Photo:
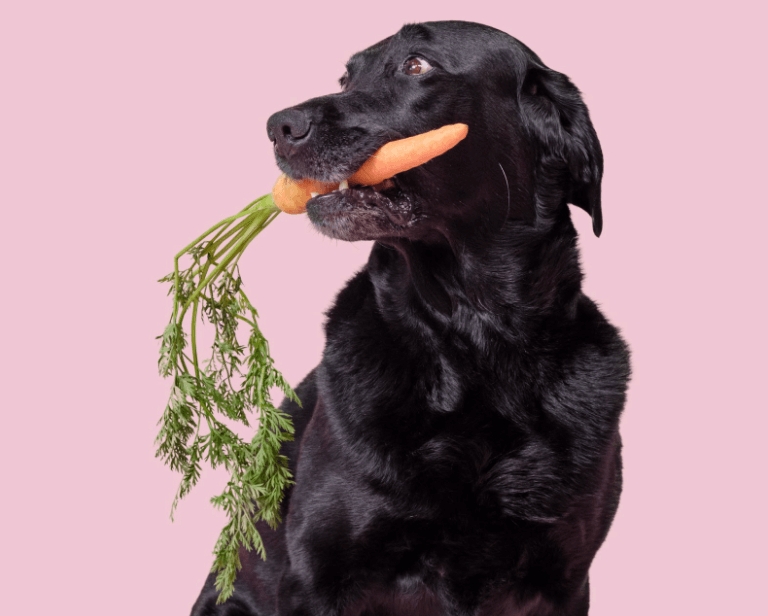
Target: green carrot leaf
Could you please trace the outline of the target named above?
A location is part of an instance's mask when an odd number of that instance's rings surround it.
[[[274,365],[267,342],[257,325],[258,313],[245,294],[238,267],[239,258],[250,243],[279,213],[270,195],[266,195],[208,230],[176,255],[173,272],[158,281],[170,284],[169,294],[174,298],[171,320],[160,336],[159,372],[164,377],[172,377],[171,394],[159,422],[159,430],[155,440],[156,456],[182,477],[171,507],[171,519],[179,503],[199,481],[205,462],[212,468],[224,467],[230,472],[230,480],[222,493],[211,498],[211,503],[226,513],[228,520],[215,545],[212,571],[217,572],[216,587],[220,592],[217,602],[222,603],[233,594],[235,577],[241,567],[239,549],[255,550],[265,559],[267,555],[256,525],[260,519],[273,527],[280,522],[280,506],[285,489],[292,483],[287,458],[280,454],[281,443],[294,439],[291,418],[271,404],[270,387],[277,387],[287,398],[299,402],[294,391]],[[201,354],[197,341],[198,326],[206,322],[214,328],[214,338],[207,356]],[[246,442],[222,420],[250,428],[253,413],[259,425],[251,440]],[[239,326],[244,323],[251,329],[245,345],[238,340]],[[184,268],[179,267],[182,260],[192,261]]]

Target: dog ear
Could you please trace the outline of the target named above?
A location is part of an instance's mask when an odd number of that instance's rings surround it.
[[[543,162],[551,172],[566,172],[568,183],[567,202],[586,210],[592,218],[594,233],[599,236],[602,229],[601,194],[601,183],[603,172],[603,157],[599,141],[579,91],[566,76],[542,65],[529,68],[521,85],[519,98],[524,120],[543,148]]]

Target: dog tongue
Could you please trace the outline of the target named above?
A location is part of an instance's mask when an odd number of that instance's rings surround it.
[[[351,184],[372,186],[376,189],[383,190],[391,185],[386,185],[387,180],[397,174],[421,165],[451,149],[467,136],[468,128],[466,124],[452,124],[411,137],[387,143],[369,158],[348,180]],[[299,214],[306,211],[306,202],[315,194],[326,194],[339,188],[339,184],[320,182],[310,179],[295,181],[283,174],[278,179],[272,191],[274,202],[283,211],[290,214]]]
[[[388,178],[372,187],[377,191],[381,191],[395,186],[393,179]]]

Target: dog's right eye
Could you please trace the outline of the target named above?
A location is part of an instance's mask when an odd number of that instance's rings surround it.
[[[425,59],[418,57],[413,57],[406,60],[402,68],[403,72],[407,75],[414,75],[423,74],[429,71],[433,68]]]

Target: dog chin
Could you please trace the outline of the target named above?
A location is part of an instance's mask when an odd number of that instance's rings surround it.
[[[374,240],[390,237],[406,236],[415,219],[413,205],[410,199],[390,180],[375,187],[356,187],[340,189],[327,194],[315,196],[307,202],[306,208],[309,219],[320,232],[329,237],[347,241]]]

